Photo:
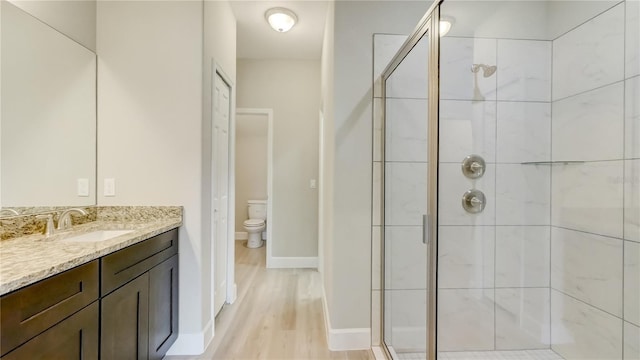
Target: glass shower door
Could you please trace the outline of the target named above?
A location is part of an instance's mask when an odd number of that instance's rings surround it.
[[[383,173],[384,194],[383,237],[384,270],[383,283],[383,339],[387,350],[394,359],[425,359],[427,348],[427,305],[429,300],[427,271],[428,251],[428,178],[429,174],[428,91],[429,84],[428,77],[430,41],[427,32],[402,59],[386,79],[384,102],[385,119],[383,127],[384,140]]]

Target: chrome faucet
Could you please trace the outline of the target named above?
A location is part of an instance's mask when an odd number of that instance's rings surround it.
[[[62,212],[58,220],[57,230],[65,230],[71,228],[72,224],[71,217],[71,213],[77,213],[81,215],[87,215],[87,212],[85,210],[78,208],[71,208]]]
[[[55,228],[53,218],[53,214],[42,214],[40,215],[36,215],[37,220],[38,219],[46,219],[47,221],[45,226],[44,235],[48,237],[54,234],[55,232]]]
[[[19,214],[16,210],[9,208],[5,208],[7,209],[1,209],[0,212],[0,216],[5,215],[8,213],[10,217],[11,216],[18,216]]]

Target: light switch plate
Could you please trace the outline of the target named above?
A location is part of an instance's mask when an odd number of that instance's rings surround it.
[[[85,178],[78,178],[77,181],[77,195],[83,197],[88,197],[89,195],[89,179]]]
[[[104,181],[104,185],[103,194],[104,196],[108,196],[110,197],[115,196],[115,179],[111,178],[105,178]]]
[[[317,187],[317,183],[316,179],[311,179],[310,182],[310,188],[312,189],[316,189]]]

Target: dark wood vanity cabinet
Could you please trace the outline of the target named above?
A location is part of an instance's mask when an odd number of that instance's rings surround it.
[[[2,360],[35,359],[81,359],[85,360],[161,359],[178,336],[178,231],[174,229],[44,280],[6,295],[0,298],[0,354]]]
[[[101,359],[148,359],[149,317],[149,274],[145,273],[134,280],[119,288],[101,300]]]
[[[43,280],[20,290],[15,291],[0,298],[0,351],[2,360],[15,359],[98,359],[99,261],[96,260]]]
[[[9,353],[2,357],[3,360],[45,359],[86,360],[96,360],[100,357],[98,351],[99,345],[98,331],[99,315],[99,306],[97,301],[45,331]]]
[[[177,254],[149,271],[149,360],[162,359],[170,347],[175,341],[178,335],[178,256]]]
[[[177,337],[178,287],[178,230],[172,230],[145,241],[126,248],[102,258],[101,286],[103,293],[101,301],[101,360],[139,359],[161,359]]]

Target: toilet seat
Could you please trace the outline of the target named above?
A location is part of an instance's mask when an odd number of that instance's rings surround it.
[[[246,227],[257,227],[264,226],[265,222],[264,220],[258,219],[247,219],[249,220],[245,220],[243,224]]]

